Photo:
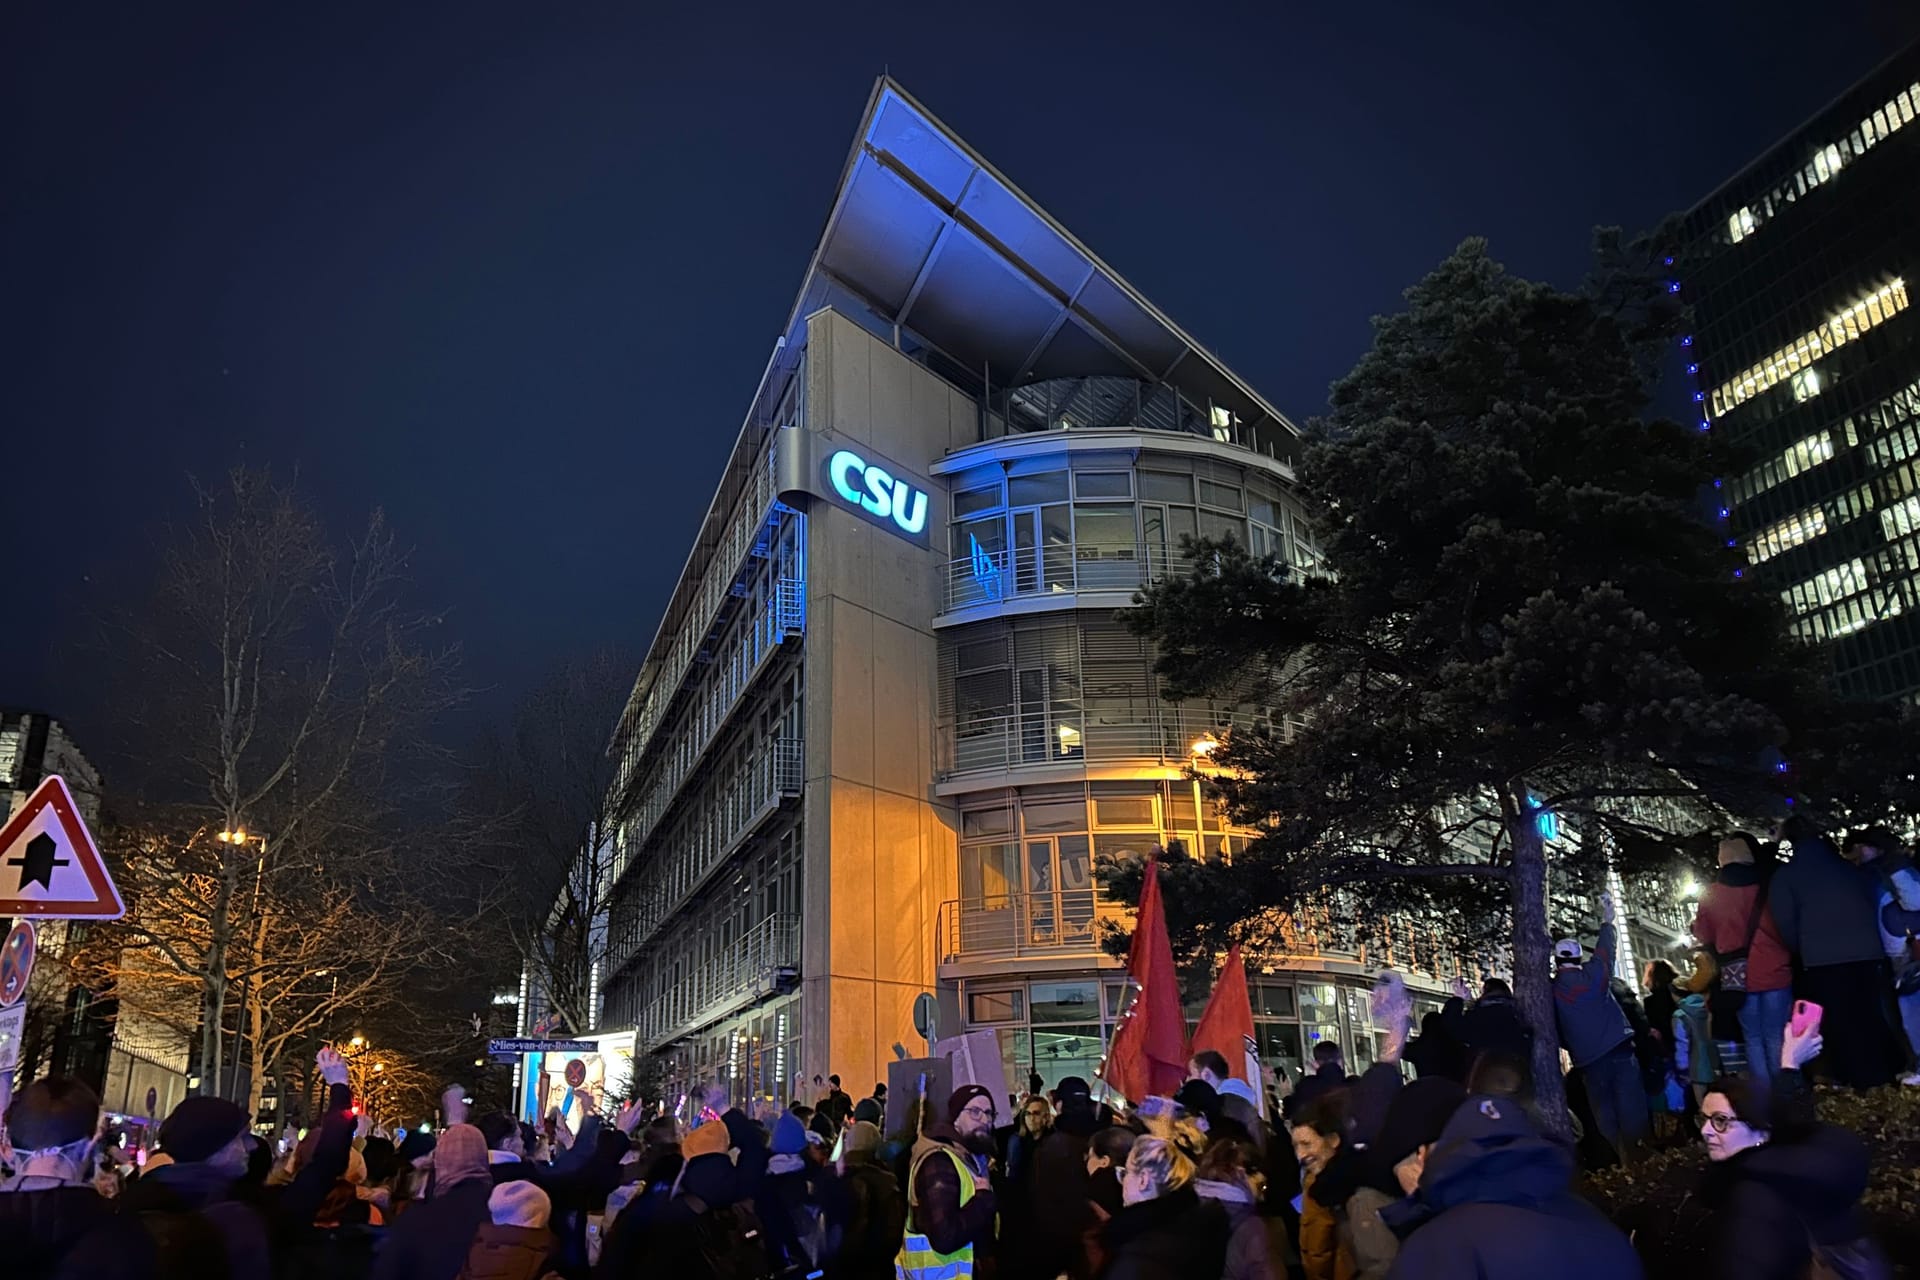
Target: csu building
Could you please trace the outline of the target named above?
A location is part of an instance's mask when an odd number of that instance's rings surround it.
[[[994,1028],[1010,1079],[1092,1074],[1120,1010],[1122,966],[1101,952],[1103,926],[1124,914],[1098,887],[1097,863],[1170,843],[1228,857],[1247,834],[1227,827],[1191,776],[1221,729],[1269,722],[1263,708],[1162,700],[1149,647],[1115,619],[1143,583],[1180,571],[1183,536],[1228,534],[1309,573],[1318,557],[1294,495],[1295,426],[890,80],[874,91],[796,302],[757,388],[741,388],[747,415],[616,732],[619,812],[603,991],[606,1027],[632,1026],[637,1069],[672,1090],[723,1079],[737,1097],[812,1098],[812,1077],[838,1071],[856,1093],[883,1077],[896,1043],[920,1050],[911,1012],[923,991],[937,996],[940,1034]],[[1337,1039],[1362,1066],[1373,1056],[1361,958],[1324,953],[1305,924],[1292,951],[1252,976],[1263,1053],[1293,1071],[1316,1040]],[[1454,972],[1438,938],[1406,935],[1388,960],[1415,972]]]
[[[1686,216],[1689,247],[1678,281],[1695,314],[1688,358],[1701,423],[1728,447],[1721,506],[1732,539],[1746,551],[1746,568],[1782,593],[1801,638],[1826,644],[1840,688],[1856,696],[1914,699],[1920,692],[1920,331],[1910,301],[1920,276],[1920,44],[1898,54],[1712,194]]]

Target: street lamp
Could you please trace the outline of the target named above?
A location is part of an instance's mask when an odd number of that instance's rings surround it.
[[[366,1046],[366,1041],[363,1035],[357,1034],[350,1039],[350,1046],[357,1049]]]

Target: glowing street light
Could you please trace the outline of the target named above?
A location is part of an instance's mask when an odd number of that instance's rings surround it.
[[[1220,744],[1216,737],[1212,733],[1207,733],[1192,743],[1190,749],[1191,754],[1196,757],[1210,757]]]
[[[350,1046],[356,1048],[364,1047],[366,1043],[364,1036],[357,1034],[350,1039]]]

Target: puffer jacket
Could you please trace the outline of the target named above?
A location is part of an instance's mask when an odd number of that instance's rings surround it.
[[[1593,1207],[1570,1192],[1574,1163],[1572,1150],[1538,1133],[1511,1099],[1477,1095],[1462,1103],[1429,1155],[1417,1194],[1380,1211],[1383,1220],[1403,1238],[1389,1277],[1393,1280],[1570,1280],[1635,1280],[1644,1273],[1629,1239]]]

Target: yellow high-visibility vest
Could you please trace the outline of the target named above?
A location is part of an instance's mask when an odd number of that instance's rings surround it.
[[[915,1228],[914,1214],[918,1202],[913,1198],[918,1173],[923,1163],[932,1156],[943,1154],[953,1161],[960,1178],[960,1207],[964,1208],[975,1195],[975,1176],[960,1154],[943,1145],[924,1153],[912,1162],[908,1182],[909,1203],[907,1229],[896,1262],[896,1280],[969,1280],[974,1270],[974,1248],[970,1241],[948,1255],[935,1251],[926,1236]]]

